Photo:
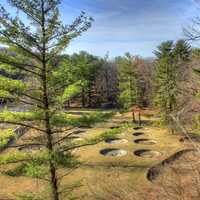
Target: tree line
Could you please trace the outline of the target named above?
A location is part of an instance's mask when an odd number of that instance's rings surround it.
[[[181,39],[175,42],[171,41],[166,41],[160,44],[154,52],[155,57],[151,58],[144,58],[127,53],[123,56],[120,56],[110,60],[107,53],[104,58],[102,58],[83,51],[69,55],[63,53],[58,56],[54,56],[51,61],[53,75],[51,84],[63,87],[74,86],[74,92],[72,87],[70,88],[73,95],[63,103],[63,108],[68,109],[72,107],[93,108],[117,108],[127,110],[134,106],[138,106],[142,108],[149,107],[158,107],[166,121],[168,117],[171,113],[177,113],[184,106],[185,108],[189,99],[194,101],[195,93],[198,88],[198,78],[193,73],[194,62],[198,62],[199,56],[199,50],[190,46],[185,40]],[[1,65],[1,74],[7,77],[11,77],[14,79],[24,79],[23,73],[19,74],[19,69],[9,69],[9,76],[5,65]],[[7,52],[11,55],[13,59],[18,57],[15,52],[13,53],[11,49],[5,48],[0,50],[3,53]],[[6,98],[2,92],[1,99],[4,101],[11,98]],[[34,81],[31,76],[30,81]]]

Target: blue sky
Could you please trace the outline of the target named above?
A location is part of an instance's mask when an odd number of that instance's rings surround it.
[[[82,11],[84,11],[95,20],[91,29],[79,38],[71,42],[67,50],[67,53],[79,52],[81,49],[97,55],[104,56],[108,50],[111,57],[122,55],[126,52],[128,52],[146,57],[153,56],[153,52],[158,45],[163,41],[168,40],[175,40],[184,37],[182,29],[184,28],[197,13],[197,8],[195,0],[63,0],[60,6],[61,16],[64,23],[69,23]],[[6,5],[6,0],[0,0],[2,4]],[[6,6],[9,11],[11,9]]]

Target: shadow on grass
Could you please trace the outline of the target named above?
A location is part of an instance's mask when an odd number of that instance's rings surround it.
[[[111,163],[107,164],[103,163],[87,163],[86,165],[86,163],[81,165],[82,168],[97,169],[113,170],[113,169],[133,171],[138,170],[147,170],[149,168],[149,164],[134,164],[130,165],[125,163]]]

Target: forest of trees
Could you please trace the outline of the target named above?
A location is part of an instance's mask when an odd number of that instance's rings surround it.
[[[52,85],[62,85],[63,89],[68,86],[74,85],[73,95],[69,99],[65,101],[63,106],[66,108],[80,107],[85,108],[118,108],[127,110],[136,105],[142,108],[155,106],[161,110],[164,118],[173,113],[176,113],[182,109],[183,105],[187,107],[185,103],[189,101],[194,101],[198,88],[198,79],[193,70],[198,71],[197,61],[200,59],[199,50],[195,48],[193,50],[186,41],[181,39],[177,41],[166,41],[160,44],[155,52],[156,58],[145,58],[127,53],[123,56],[117,57],[113,59],[109,59],[108,55],[102,58],[83,51],[70,55],[62,54],[59,56],[54,56],[51,61],[52,66],[54,70],[53,73],[54,77],[52,81]],[[9,74],[4,65],[1,65],[1,74],[9,78],[24,80],[28,78],[19,72],[18,68],[14,70],[9,68]],[[18,56],[12,49],[2,48],[1,50],[2,54],[11,54],[13,59]],[[12,102],[12,98],[7,96],[2,91],[1,96],[2,103],[8,102]]]

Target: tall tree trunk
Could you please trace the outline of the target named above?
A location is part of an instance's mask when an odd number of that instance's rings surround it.
[[[49,152],[50,156],[49,163],[51,179],[51,184],[53,200],[59,200],[57,177],[56,176],[56,168],[54,162],[54,153],[52,141],[53,141],[51,128],[50,123],[50,115],[49,102],[47,89],[47,85],[46,68],[45,53],[43,56],[44,60],[43,61],[43,77],[42,75],[43,83],[43,101],[45,112],[45,125],[47,137],[47,148]]]
[[[53,141],[52,133],[51,129],[50,120],[50,114],[49,103],[47,87],[46,67],[46,62],[44,62],[43,63],[43,77],[42,75],[43,83],[43,101],[45,112],[45,126],[47,137],[47,148],[49,152],[50,156],[49,161],[50,172],[51,178],[51,184],[53,200],[59,200],[58,187],[58,183],[56,173],[56,168],[54,162],[54,153],[52,141]],[[43,57],[45,61],[45,54]]]
[[[131,73],[130,78],[130,86],[129,84],[130,88],[130,92],[131,104],[133,105],[134,104],[133,91],[133,78]]]
[[[139,117],[138,122],[139,126],[141,126],[142,125],[141,120],[141,113],[139,111],[138,115],[138,119]]]
[[[85,91],[83,86],[82,89],[81,95],[82,101],[82,108],[85,108]]]
[[[88,102],[89,100],[88,105],[90,107],[91,107],[91,103],[92,97],[91,87],[89,87],[88,94],[88,99],[89,97]]]
[[[42,29],[43,35],[42,60],[42,76],[43,96],[43,102],[45,118],[45,126],[47,137],[47,148],[49,152],[50,156],[49,161],[50,174],[51,178],[51,183],[50,181],[52,192],[52,196],[53,200],[59,200],[58,186],[58,182],[56,174],[56,168],[54,162],[54,156],[55,158],[53,147],[53,143],[52,145],[53,140],[50,122],[50,118],[49,99],[47,85],[47,78],[46,59],[46,39],[45,20],[45,15],[44,0],[42,0]]]
[[[47,147],[49,151],[50,156],[49,163],[51,179],[51,185],[53,200],[59,200],[58,186],[58,182],[56,174],[56,168],[54,162],[55,158],[54,153],[52,141],[53,141],[52,135],[51,128],[49,121],[49,112],[48,110],[50,109],[47,109],[45,113],[46,128],[47,138]]]
[[[68,100],[67,103],[67,108],[70,108],[70,100]]]
[[[108,69],[106,69],[105,74],[106,88],[106,96],[108,103],[110,99],[109,100],[110,94],[109,81],[108,73]]]
[[[135,113],[136,112],[132,111],[132,120],[134,124],[136,122]]]

